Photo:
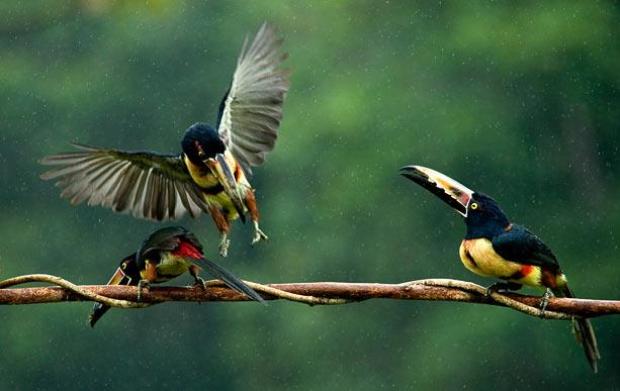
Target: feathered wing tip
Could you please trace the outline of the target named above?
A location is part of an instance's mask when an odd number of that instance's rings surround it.
[[[577,340],[582,346],[587,359],[594,373],[598,373],[598,361],[601,357],[598,347],[597,339],[592,324],[588,318],[573,318],[572,325],[574,334]],[[575,297],[574,295],[568,286],[564,286],[561,290],[553,292],[558,296],[571,298]]]
[[[274,148],[278,133],[278,129],[283,117],[282,107],[289,85],[289,71],[281,68],[282,62],[287,58],[287,54],[281,51],[283,40],[272,25],[264,22],[252,40],[246,38],[239,56],[232,83],[221,103],[218,115],[218,134],[242,166],[246,175],[252,175],[251,167],[263,164],[266,154]]]
[[[253,300],[261,303],[266,304],[265,300],[254,290],[248,286],[242,281],[227,270],[215,263],[209,260],[203,258],[201,264],[206,270],[208,272],[216,278],[221,280],[229,287],[249,297]]]

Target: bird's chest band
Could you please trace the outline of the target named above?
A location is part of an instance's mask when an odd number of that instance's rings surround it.
[[[459,254],[462,262],[467,269],[479,275],[487,277],[495,277],[505,279],[509,279],[514,275],[520,272],[522,265],[514,262],[508,261],[495,252],[490,241],[484,238],[477,239],[467,239],[462,242],[459,250]]]

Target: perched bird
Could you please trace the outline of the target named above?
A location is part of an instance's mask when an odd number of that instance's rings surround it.
[[[223,281],[226,285],[256,301],[264,303],[262,297],[255,291],[231,273],[215,263],[204,258],[202,246],[194,235],[182,227],[167,227],[156,231],[144,241],[138,251],[124,258],[106,285],[125,285],[138,287],[138,301],[140,300],[141,290],[146,284],[166,282],[188,271],[197,284],[204,287],[205,281],[197,275],[203,268],[214,277]],[[91,328],[111,307],[100,303],[95,303],[89,318]]]
[[[220,233],[220,254],[226,257],[230,241],[228,237],[230,222],[238,218],[245,222],[245,212],[249,213],[254,226],[253,244],[268,237],[259,227],[259,214],[253,188],[247,179],[252,173],[251,167],[262,164],[266,156],[274,147],[282,117],[282,106],[289,84],[287,71],[280,68],[287,55],[279,52],[282,42],[271,25],[263,24],[250,46],[246,37],[233,76],[232,82],[220,104],[215,128],[205,123],[195,123],[187,129],[181,142],[182,152],[176,155],[165,155],[149,152],[130,152],[113,149],[103,149],[73,144],[79,150],[45,157],[40,163],[57,167],[41,175],[44,180],[58,179],[57,185],[63,189],[61,195],[75,205],[86,201],[90,205],[101,205],[117,212],[131,213],[136,217],[161,221],[179,218],[187,212],[194,218],[202,212],[210,213]]]
[[[490,290],[506,289],[517,290],[526,285],[546,289],[541,305],[544,311],[551,292],[560,297],[575,297],[568,286],[567,279],[561,270],[555,255],[543,241],[524,227],[511,222],[494,199],[484,194],[472,191],[458,182],[432,169],[414,165],[401,168],[401,174],[430,191],[465,217],[466,235],[460,246],[459,254],[462,262],[467,269],[481,276],[498,278],[504,281],[491,285]],[[593,370],[597,372],[597,362],[600,356],[594,331],[590,321],[584,318],[577,318],[572,322],[576,337],[583,347],[586,356]]]

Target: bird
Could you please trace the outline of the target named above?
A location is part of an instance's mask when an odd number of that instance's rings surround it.
[[[253,300],[261,303],[265,303],[264,299],[254,290],[227,270],[204,257],[203,248],[196,236],[180,225],[160,229],[154,232],[143,242],[138,251],[122,259],[117,269],[106,285],[138,286],[138,301],[140,301],[142,289],[152,283],[161,283],[166,282],[187,272],[195,279],[195,285],[206,288],[205,282],[198,274],[203,268],[214,277],[221,280],[230,288],[249,297]],[[111,308],[103,303],[95,303],[89,317],[89,323],[91,327]]]
[[[42,165],[55,166],[39,176],[44,180],[57,180],[56,185],[62,189],[61,197],[69,199],[72,206],[85,202],[89,205],[100,205],[121,213],[132,213],[134,217],[160,221],[179,219],[187,212],[194,219],[203,212],[210,214],[220,234],[219,255],[227,256],[230,243],[229,234],[231,222],[239,218],[244,222],[246,212],[250,215],[254,230],[252,245],[268,238],[259,225],[259,214],[255,193],[248,179],[253,173],[251,167],[261,165],[270,151],[274,148],[283,114],[283,103],[289,87],[289,71],[280,67],[288,55],[281,52],[282,39],[278,37],[275,27],[264,22],[250,44],[246,35],[230,85],[220,103],[215,127],[203,122],[197,122],[187,128],[181,141],[181,154],[170,154],[101,148],[72,143],[77,150],[46,156],[39,161]]]
[[[451,178],[430,168],[414,165],[408,165],[400,169],[401,174],[434,194],[440,199],[449,205],[465,218],[466,234],[459,247],[459,256],[464,266],[472,272],[480,276],[497,278],[501,280],[488,288],[487,292],[502,290],[519,290],[525,285],[545,289],[540,308],[545,309],[551,294],[560,297],[575,297],[569,287],[567,278],[561,269],[556,256],[548,246],[537,236],[521,225],[512,223],[496,201],[486,194],[473,191]],[[593,371],[597,373],[600,354],[593,326],[588,318],[573,318],[573,330]]]

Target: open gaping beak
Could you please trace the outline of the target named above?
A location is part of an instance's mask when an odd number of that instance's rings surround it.
[[[111,308],[105,304],[99,303],[95,303],[89,317],[89,323],[91,327],[94,327],[95,323]],[[119,267],[110,279],[106,285],[130,285],[131,281],[131,278],[127,277],[120,267]]]
[[[221,185],[226,193],[231,199],[235,208],[237,211],[241,220],[245,223],[244,206],[240,188],[237,186],[237,182],[228,164],[225,159],[224,154],[221,153],[216,155],[215,159],[211,158],[204,159],[204,162]]]
[[[401,175],[413,181],[428,190],[434,194],[462,215],[466,217],[469,203],[474,192],[455,180],[447,176],[429,168],[413,165],[401,167],[400,171]]]

